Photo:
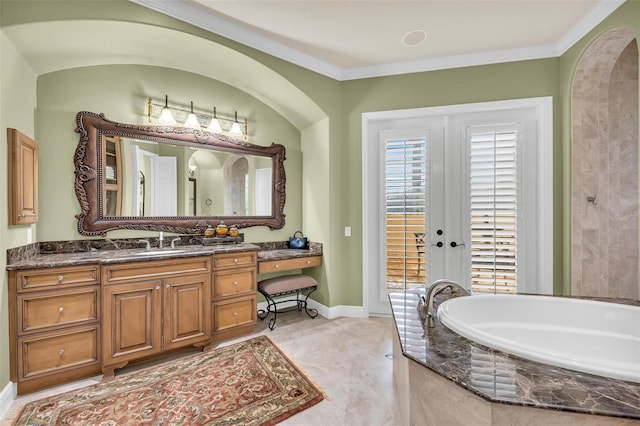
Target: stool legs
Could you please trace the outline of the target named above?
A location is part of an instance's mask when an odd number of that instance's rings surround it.
[[[298,311],[302,311],[303,308],[306,314],[312,319],[318,316],[318,310],[308,307],[307,301],[310,294],[314,292],[317,288],[316,286],[312,287],[295,290],[296,298],[294,299],[281,300],[275,301],[274,297],[288,294],[292,294],[295,292],[290,292],[280,293],[272,295],[258,289],[265,298],[267,302],[267,311],[260,309],[256,315],[262,320],[266,318],[272,312],[273,316],[270,320],[268,326],[272,331],[275,327],[278,311],[277,304],[288,302],[296,302],[296,307]],[[310,290],[305,296],[302,290]],[[306,297],[301,299],[301,295]],[[280,311],[281,314],[286,311]]]

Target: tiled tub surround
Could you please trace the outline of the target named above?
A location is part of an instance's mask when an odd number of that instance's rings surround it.
[[[631,425],[640,424],[640,384],[596,376],[534,362],[500,352],[475,343],[456,334],[437,321],[435,327],[423,329],[417,310],[419,296],[424,290],[391,293],[390,298],[398,338],[394,344],[394,377],[401,400],[406,402],[402,410],[405,424],[459,424],[490,425],[536,424]]]

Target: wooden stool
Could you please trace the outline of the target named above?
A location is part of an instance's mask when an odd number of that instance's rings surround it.
[[[274,314],[269,323],[269,329],[274,330],[278,312],[277,308],[277,304],[295,301],[298,312],[304,309],[309,317],[314,318],[318,316],[318,312],[316,309],[308,308],[307,301],[310,294],[317,289],[318,284],[316,280],[306,275],[299,274],[276,277],[262,280],[258,283],[258,290],[267,300],[268,306],[266,311],[262,309],[258,311],[258,317],[262,320],[266,318],[270,313]],[[296,298],[275,301],[274,297],[286,296],[284,295],[296,294]],[[301,300],[300,295],[305,296]],[[303,291],[307,291],[306,296]],[[279,311],[282,313],[287,311]]]

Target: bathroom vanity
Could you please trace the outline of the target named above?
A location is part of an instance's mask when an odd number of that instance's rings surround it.
[[[179,250],[102,250],[49,254],[31,254],[8,264],[9,285],[10,347],[11,380],[17,383],[20,394],[101,373],[107,378],[114,376],[114,371],[127,365],[191,346],[203,347],[254,332],[257,316],[257,274],[264,269],[278,271],[320,265],[322,251],[261,250],[259,245],[243,243],[217,246],[181,246]]]

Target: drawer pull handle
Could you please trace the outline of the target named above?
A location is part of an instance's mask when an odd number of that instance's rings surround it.
[[[61,283],[63,281],[64,277],[63,275],[60,275],[56,278],[58,278],[58,282]]]
[[[237,281],[233,281],[233,285],[237,286],[238,284],[238,282]]]
[[[238,316],[238,313],[236,312],[233,313],[234,316]]]
[[[60,313],[63,313],[64,311],[64,307],[60,306],[58,309],[59,314]]]
[[[309,260],[307,260],[306,263],[309,264],[312,262]]]
[[[275,264],[275,268],[278,269],[279,268],[279,264]]]
[[[236,258],[234,258],[234,263],[238,263],[238,259]]]
[[[63,347],[62,349],[59,350],[58,353],[60,356],[64,355],[65,351]]]

